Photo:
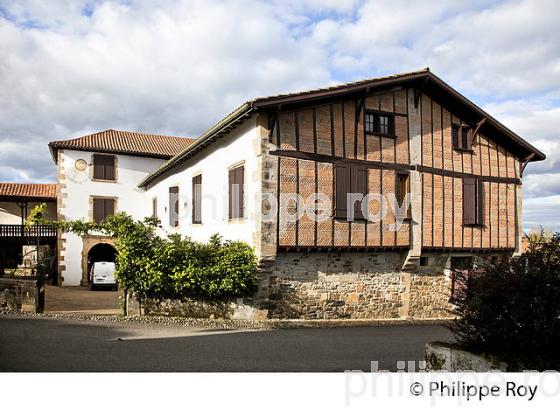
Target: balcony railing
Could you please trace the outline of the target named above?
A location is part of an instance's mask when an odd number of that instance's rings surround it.
[[[0,237],[10,237],[14,238],[19,237],[27,237],[25,238],[34,237],[56,237],[57,233],[57,228],[52,226],[46,225],[41,225],[25,226],[14,224],[0,224]]]

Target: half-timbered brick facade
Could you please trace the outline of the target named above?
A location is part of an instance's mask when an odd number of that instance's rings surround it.
[[[160,234],[179,233],[204,242],[217,232],[225,239],[246,241],[254,247],[260,263],[259,291],[251,302],[271,317],[324,318],[437,318],[451,315],[452,271],[482,263],[486,259],[520,252],[522,174],[527,163],[546,159],[543,154],[426,69],[418,71],[302,92],[255,99],[243,104],[167,161],[154,164],[150,170],[138,158],[129,166],[146,172],[138,186],[127,186],[136,199],[133,207],[120,200],[117,208],[140,217],[152,214],[161,220]],[[102,146],[95,152],[105,152],[111,148]],[[157,139],[143,138],[157,145]]]

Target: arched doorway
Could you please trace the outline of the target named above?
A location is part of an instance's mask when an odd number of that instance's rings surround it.
[[[100,243],[95,245],[90,249],[88,253],[87,264],[87,271],[90,272],[93,263],[98,262],[115,262],[116,251],[114,247],[110,244],[104,243]],[[89,280],[89,274],[88,277]]]
[[[81,254],[82,258],[82,275],[81,286],[89,286],[89,271],[91,267],[91,263],[98,261],[103,261],[100,259],[107,259],[104,261],[114,261],[115,259],[116,251],[113,245],[112,238],[107,236],[86,235],[82,236],[83,246]]]
[[[110,244],[106,243],[99,243],[90,248],[87,257],[87,261],[88,283],[89,281],[89,273],[94,262],[115,262],[116,251],[114,247]]]

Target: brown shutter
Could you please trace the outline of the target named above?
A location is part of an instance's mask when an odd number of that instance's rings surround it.
[[[243,218],[244,216],[244,167],[242,166],[236,169],[237,172],[236,181],[239,187],[238,210],[238,218]]]
[[[103,218],[104,220],[107,216],[114,215],[115,205],[115,200],[113,199],[105,199],[104,202],[104,214]]]
[[[201,191],[202,175],[198,175],[192,179],[192,224],[201,224]]]
[[[463,225],[471,225],[476,224],[476,179],[472,178],[463,178]]]
[[[96,179],[104,179],[104,169],[103,156],[99,155],[93,155],[93,163],[94,173],[93,178]]]
[[[340,218],[347,218],[347,194],[351,191],[350,173],[350,169],[348,165],[340,163],[335,165],[335,206],[334,213],[335,217]]]
[[[94,154],[93,157],[93,162],[94,174],[92,178],[102,180],[115,180],[115,167],[116,157],[112,155]]]
[[[178,214],[179,196],[178,198],[179,188],[177,187],[169,187],[169,222],[170,226],[175,227],[179,225]]]
[[[93,198],[93,218],[94,222],[99,223],[104,219],[104,200],[100,198]]]
[[[484,205],[485,201],[484,192],[484,186],[483,182],[478,179],[476,180],[477,184],[477,210],[476,208],[477,214],[476,213],[477,219],[476,223],[480,225],[484,225]]]
[[[233,219],[234,217],[233,191],[233,187],[235,183],[235,169],[230,169],[228,175],[228,219]]]
[[[461,126],[461,141],[462,139],[461,147],[464,149],[471,149],[469,128],[465,126]]]
[[[152,217],[157,218],[157,198],[153,198],[152,203]]]
[[[115,156],[105,156],[105,178],[103,179],[114,181],[115,179]]]
[[[360,166],[351,166],[351,189],[352,193],[362,194],[363,196],[367,195],[368,188],[367,185],[367,168]],[[364,217],[361,207],[362,201],[354,201],[354,218],[363,219]]]
[[[229,170],[229,178],[228,199],[229,205],[229,219],[235,219],[244,217],[244,167],[242,166]],[[239,197],[234,197],[234,187],[238,196]]]

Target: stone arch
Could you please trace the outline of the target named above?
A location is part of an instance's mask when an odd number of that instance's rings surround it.
[[[82,269],[82,273],[81,286],[87,286],[89,282],[88,276],[88,257],[91,251],[96,245],[103,244],[108,244],[114,248],[113,240],[111,237],[99,235],[85,235],[81,237],[83,242],[82,251],[82,264],[81,262]]]

